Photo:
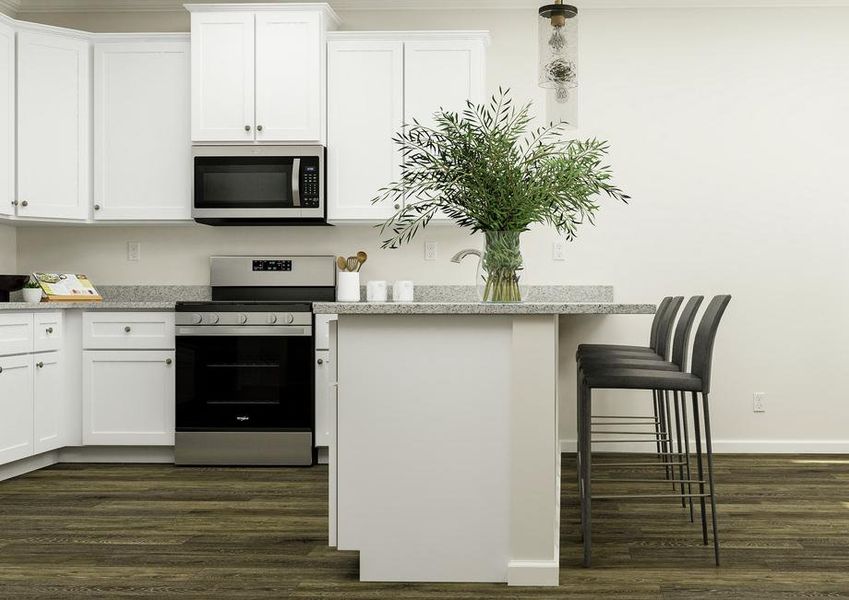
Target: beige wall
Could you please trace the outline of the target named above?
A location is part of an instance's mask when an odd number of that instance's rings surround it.
[[[17,264],[16,257],[16,230],[12,227],[0,224],[0,273],[11,274],[16,273]]]
[[[717,345],[713,409],[715,437],[723,449],[849,450],[849,406],[841,389],[830,384],[844,373],[849,354],[844,338],[849,326],[849,235],[849,201],[844,178],[849,120],[849,8],[814,9],[585,10],[581,16],[580,135],[609,138],[618,181],[634,198],[629,206],[605,204],[596,227],[584,226],[563,263],[551,261],[552,232],[542,229],[525,236],[529,280],[537,283],[613,283],[619,300],[651,300],[668,293],[734,294]],[[472,282],[473,265],[454,266],[446,260],[455,249],[480,243],[457,231],[428,229],[410,248],[393,252],[377,250],[377,232],[366,227],[219,229],[196,227],[29,227],[18,230],[19,268],[86,270],[99,283],[205,283],[207,256],[227,252],[312,252],[349,253],[362,246],[372,254],[364,278],[410,277],[419,282]],[[348,28],[481,28],[493,31],[488,83],[512,86],[518,98],[540,98],[535,86],[534,12],[375,11],[346,14]],[[642,344],[649,321],[641,316],[572,320],[564,335],[568,344],[594,339]],[[61,22],[91,29],[118,28],[116,18],[100,15]],[[424,262],[422,244],[427,238],[440,241],[440,261]],[[120,19],[125,28],[153,28],[154,14]],[[126,262],[126,241],[142,241],[142,262]],[[767,392],[767,413],[755,415],[752,411],[752,392]],[[564,438],[574,430],[571,404],[564,406]],[[170,14],[156,23],[164,30],[178,18]],[[562,385],[567,394],[573,386],[567,372]],[[601,397],[601,409],[612,394]]]

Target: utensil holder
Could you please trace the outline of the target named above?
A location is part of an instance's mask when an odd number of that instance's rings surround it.
[[[360,293],[360,281],[359,272],[353,272],[341,271],[337,273],[336,290],[336,298],[338,302],[358,302],[361,300]]]

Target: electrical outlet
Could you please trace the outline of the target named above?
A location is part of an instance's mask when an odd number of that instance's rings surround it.
[[[552,251],[552,257],[554,261],[566,261],[566,242],[562,239],[558,239],[553,242]]]
[[[127,244],[127,261],[138,262],[140,259],[140,242],[134,242],[132,241]]]
[[[758,413],[762,413],[766,412],[766,394],[762,392],[758,392],[753,394],[753,412]]]
[[[425,241],[424,259],[428,261],[436,261],[438,258],[438,243],[435,241]]]

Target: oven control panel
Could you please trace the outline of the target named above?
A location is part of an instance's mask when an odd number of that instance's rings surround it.
[[[197,326],[224,327],[259,326],[268,327],[291,326],[312,326],[312,314],[295,312],[227,312],[199,311],[197,312],[177,312],[175,316],[177,326]]]
[[[292,260],[288,259],[256,259],[252,261],[252,272],[287,272],[292,271]]]

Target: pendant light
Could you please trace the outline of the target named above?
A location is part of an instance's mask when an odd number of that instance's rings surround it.
[[[553,90],[556,103],[567,103],[570,98],[570,90],[577,87],[577,18],[578,10],[575,6],[564,4],[562,0],[555,0],[554,4],[545,5],[539,8],[539,86]]]

